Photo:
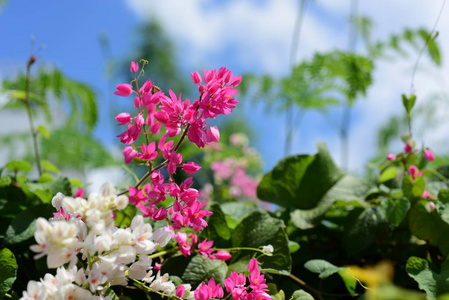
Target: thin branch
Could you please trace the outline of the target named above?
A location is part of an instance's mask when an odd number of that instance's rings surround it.
[[[30,128],[32,139],[34,151],[36,163],[39,175],[39,176],[42,174],[42,170],[40,161],[40,157],[37,138],[37,132],[35,129],[33,121],[31,107],[29,99],[30,84],[31,80],[30,75],[30,71],[31,65],[33,65],[36,61],[36,57],[33,55],[31,55],[29,60],[27,64],[26,73],[25,94],[25,98],[23,99],[27,110],[29,120]]]
[[[427,47],[429,43],[429,42],[433,37],[435,35],[436,29],[445,6],[446,0],[443,0],[440,10],[434,25],[426,41],[424,46],[421,49],[419,53],[413,69],[412,74],[410,86],[410,94],[414,94],[415,92],[414,85],[414,81],[416,73],[419,63],[421,57],[424,51]]]

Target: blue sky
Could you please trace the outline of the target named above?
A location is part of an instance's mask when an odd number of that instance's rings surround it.
[[[288,58],[292,34],[297,8],[297,1],[290,0],[280,1],[236,1],[168,0],[164,1],[144,0],[49,1],[9,0],[0,15],[0,78],[6,78],[24,69],[31,47],[31,35],[36,37],[35,48],[46,45],[38,54],[39,64],[51,64],[62,69],[67,76],[90,84],[98,92],[100,112],[105,105],[115,105],[107,102],[123,100],[112,96],[113,90],[109,90],[104,73],[104,60],[98,39],[100,34],[107,33],[114,57],[122,59],[132,51],[134,37],[132,31],[139,24],[150,18],[157,18],[177,45],[179,61],[183,70],[188,70],[184,76],[189,77],[191,71],[225,66],[236,72],[269,73],[279,77],[289,73],[290,68]],[[401,113],[400,94],[408,91],[413,53],[409,60],[379,61],[374,76],[375,83],[365,99],[360,99],[355,107],[353,126],[351,130],[351,154],[350,171],[361,172],[364,164],[374,153],[376,131],[389,116]],[[298,61],[308,58],[316,51],[345,50],[347,46],[349,1],[321,0],[309,2],[298,53]],[[440,1],[415,0],[413,7],[406,0],[390,1],[360,2],[360,12],[371,17],[375,21],[374,36],[383,39],[393,32],[398,32],[405,26],[416,28],[420,26],[432,27],[441,5]],[[264,106],[242,102],[241,106],[253,129],[260,133],[255,146],[263,155],[266,169],[270,169],[283,155],[283,137],[285,133],[283,117],[265,113]],[[294,141],[293,153],[314,153],[316,142],[325,141],[335,159],[339,160],[339,143],[336,133],[323,116],[317,113],[307,113]],[[436,91],[440,93],[449,73],[446,62],[442,69],[435,69],[424,56],[420,65],[427,73],[417,73],[417,90],[419,99],[425,99],[428,94]],[[449,150],[447,143],[441,143],[441,137],[449,128],[447,124],[420,140],[441,152]],[[443,12],[439,26],[443,61],[447,57],[449,36],[448,7]],[[95,135],[105,141],[111,140],[109,115],[102,113]],[[339,110],[334,110],[335,118],[339,119]]]

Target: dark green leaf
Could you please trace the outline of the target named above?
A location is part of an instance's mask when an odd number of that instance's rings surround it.
[[[17,215],[12,221],[10,225],[7,229],[4,242],[7,244],[16,244],[27,240],[33,237],[35,230],[35,225],[37,218],[42,217],[47,218],[51,217],[54,210],[50,205],[42,204],[43,205],[33,206],[22,212]]]
[[[419,201],[410,209],[409,216],[409,225],[411,233],[420,239],[426,240],[431,244],[438,247],[445,257],[449,254],[449,239],[447,238],[449,235],[449,224],[442,220],[436,209],[431,211],[426,208],[428,201]]]
[[[272,171],[264,175],[257,189],[257,194],[260,199],[278,204],[285,207],[289,207],[307,210],[316,207],[327,191],[343,177],[343,172],[336,167],[323,144],[318,145],[319,152],[315,156],[303,155],[290,156],[284,159],[279,162]]]
[[[386,223],[383,215],[380,209],[376,207],[363,209],[358,208],[353,210],[348,216],[345,221],[344,228],[344,236],[343,238],[347,252],[351,256],[366,250],[372,246],[374,246],[378,237],[383,235],[383,233],[386,229]]]
[[[183,280],[189,282],[193,286],[197,286],[203,281],[207,282],[210,278],[214,278],[216,282],[223,282],[225,278],[227,270],[226,264],[222,261],[218,260],[214,260],[208,259],[201,255],[195,255],[192,259],[187,266],[182,276]]]
[[[381,204],[381,208],[386,218],[389,223],[396,227],[400,224],[407,214],[410,208],[410,201],[406,198],[403,197],[395,200],[393,199],[386,199],[382,200]]]
[[[3,248],[0,252],[0,271],[1,269],[0,276],[0,300],[3,299],[5,294],[11,289],[13,284],[16,279],[18,266],[15,258],[12,252],[8,248]]]
[[[272,256],[263,256],[258,260],[262,265],[262,269],[269,272],[286,275],[290,275],[291,265],[291,258],[288,243],[288,239],[285,230],[285,226],[281,220],[273,218],[267,213],[263,211],[256,211],[245,218],[244,218],[232,233],[232,243],[233,247],[248,247],[257,248],[271,244],[274,249]],[[249,260],[248,256],[252,256],[253,252],[249,251],[243,251],[238,258],[245,259],[247,264]],[[233,262],[237,259],[233,257]]]

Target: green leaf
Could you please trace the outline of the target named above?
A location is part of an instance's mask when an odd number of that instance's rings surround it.
[[[183,280],[189,282],[193,286],[197,286],[203,281],[207,282],[210,278],[214,278],[216,282],[223,282],[225,278],[227,270],[227,265],[223,261],[207,259],[199,254],[194,256],[187,266],[182,276]]]
[[[357,295],[356,291],[357,281],[349,268],[343,268],[342,270],[338,271],[338,273],[342,279],[347,289],[351,296],[355,296]]]
[[[13,284],[16,279],[18,266],[15,258],[13,253],[7,248],[3,248],[0,252],[0,271],[1,269],[0,276],[0,300],[3,299],[5,294],[11,289]]]
[[[447,203],[449,203],[449,189],[443,189],[439,191],[438,196],[438,200],[446,204]]]
[[[343,239],[348,256],[352,256],[366,250],[375,245],[378,237],[383,235],[383,234],[387,228],[385,220],[382,211],[377,207],[372,207],[365,209],[357,208],[350,212],[346,219],[345,218]]]
[[[44,171],[48,172],[52,172],[58,174],[60,173],[60,170],[53,164],[47,160],[41,160],[42,167]]]
[[[271,297],[271,299],[281,300],[285,300],[285,294],[282,290],[280,291],[276,294]]]
[[[413,205],[409,213],[409,226],[411,233],[420,239],[426,240],[431,244],[438,247],[445,258],[449,254],[449,239],[447,238],[449,235],[449,224],[443,220],[436,210],[428,211],[426,208],[427,201],[422,200]]]
[[[380,178],[379,177],[379,182],[382,183],[395,178],[397,175],[397,168],[395,167],[391,167],[389,168],[388,168],[382,172]]]
[[[43,183],[52,182],[54,180],[52,176],[50,174],[46,173],[42,173],[37,182],[39,183]]]
[[[282,220],[276,219],[272,217],[264,211],[256,211],[251,214],[242,220],[240,224],[236,227],[232,233],[232,243],[233,247],[247,247],[258,248],[270,244],[273,246],[274,250],[272,256],[263,256],[258,260],[262,265],[262,269],[269,272],[285,275],[289,275],[291,270],[291,259],[288,242],[288,238],[285,231],[285,226]],[[246,261],[246,267],[249,259],[254,253],[251,251],[242,251],[240,255],[236,255],[235,260],[242,259]]]
[[[12,182],[12,178],[9,176],[4,176],[0,178],[0,187],[7,186],[9,186]]]
[[[294,253],[298,251],[300,249],[300,245],[296,242],[290,240],[288,241],[290,253]]]
[[[407,260],[406,270],[410,277],[412,277],[418,284],[420,289],[425,291],[427,294],[427,299],[436,299],[437,296],[449,292],[449,260],[447,260],[441,265],[441,269],[439,273],[434,272],[430,267],[427,261],[421,258],[412,256]]]
[[[343,172],[338,169],[333,162],[327,150],[323,144],[318,144],[318,154],[313,156],[307,155],[298,155],[285,158],[276,165],[273,170],[264,175],[257,189],[258,198],[267,201],[275,203],[281,206],[306,210],[311,209],[317,206],[322,198],[331,187],[339,180],[343,177]]]
[[[81,179],[75,178],[71,178],[73,179],[69,179],[69,181],[71,185],[71,186],[80,188],[82,187],[82,183]]]
[[[403,221],[409,210],[411,206],[410,201],[406,198],[402,197],[396,200],[392,199],[386,199],[382,200],[381,204],[381,208],[386,216],[387,221],[395,227],[396,227]]]
[[[292,221],[295,226],[301,229],[309,229],[319,224],[322,218],[325,214],[332,206],[337,201],[343,202],[348,203],[355,201],[358,202],[359,206],[363,206],[363,200],[370,187],[370,184],[367,180],[358,178],[351,175],[345,175],[333,186],[331,187],[321,199],[318,206],[309,210],[303,210],[297,209],[291,212],[290,216]]]
[[[231,231],[227,223],[225,216],[222,211],[219,204],[214,203],[209,209],[213,214],[209,217],[208,222],[209,225],[205,228],[203,232],[208,239],[214,241],[214,246],[218,248],[226,248],[231,246]]]
[[[50,134],[46,127],[42,125],[40,125],[36,128],[36,132],[38,132],[42,134],[45,139],[49,139],[50,138]]]
[[[229,220],[228,216],[233,218],[232,219],[236,222],[235,226],[230,226],[232,229],[235,228],[240,221],[247,216],[257,210],[258,209],[254,206],[247,203],[237,202],[225,202],[220,205],[222,211],[226,216],[228,221]]]
[[[314,298],[308,293],[303,290],[298,290],[293,293],[291,298],[289,299],[292,300],[314,300]]]
[[[41,217],[48,218],[52,216],[53,209],[50,205],[42,204],[43,205],[34,206],[30,207],[26,210],[20,213],[13,219],[6,232],[4,242],[7,244],[16,244],[27,240],[33,237],[35,230],[35,225],[37,218]]]
[[[319,278],[323,279],[328,277],[333,274],[334,274],[343,269],[342,267],[338,267],[324,260],[320,259],[313,259],[315,260],[310,260],[305,263],[304,267],[311,272],[319,274]]]
[[[420,199],[425,189],[425,182],[423,177],[419,177],[415,178],[414,183],[411,176],[405,176],[403,180],[403,182],[402,189],[405,197],[406,197],[413,203]]]
[[[28,172],[32,170],[32,168],[31,164],[25,161],[17,160],[13,161],[11,161],[7,163],[5,167],[14,172]]]

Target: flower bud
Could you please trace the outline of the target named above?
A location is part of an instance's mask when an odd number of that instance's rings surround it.
[[[435,156],[434,155],[430,149],[428,149],[424,151],[423,156],[426,160],[430,161],[434,161],[435,160]]]

